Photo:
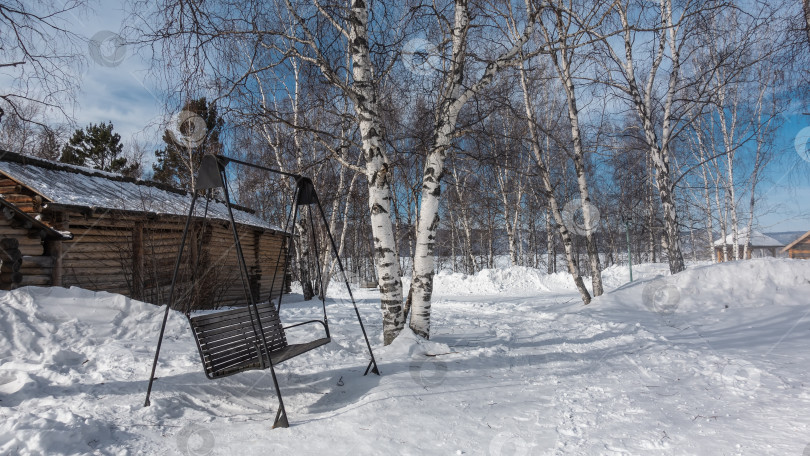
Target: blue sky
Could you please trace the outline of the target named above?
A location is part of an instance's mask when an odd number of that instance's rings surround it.
[[[76,126],[84,126],[92,122],[111,121],[125,142],[136,139],[148,145],[150,150],[161,145],[161,131],[160,124],[164,121],[163,104],[158,90],[147,82],[148,64],[130,48],[125,47],[117,51],[123,52],[121,63],[100,64],[93,60],[88,49],[89,64],[85,71],[77,76],[81,81],[81,92],[78,97],[79,102],[75,112]],[[810,126],[810,116],[803,115],[797,107],[785,117],[785,123],[778,136],[778,158],[768,169],[759,191],[762,197],[761,212],[756,221],[763,231],[803,231],[810,229],[810,163],[802,158],[793,143],[797,135],[803,128]],[[86,16],[72,16],[76,31],[89,39],[99,32],[108,31],[117,32],[122,29],[125,13],[119,1],[101,3],[97,11]],[[116,50],[108,44],[103,50],[110,54]]]
[[[159,125],[164,119],[162,104],[158,90],[147,82],[148,63],[134,52],[132,48],[125,46],[116,51],[123,53],[123,59],[119,62],[98,63],[88,48],[88,65],[79,76],[81,87],[75,112],[75,119],[77,126],[81,127],[93,122],[112,121],[116,130],[126,142],[135,138],[153,146],[160,145],[160,130]],[[75,15],[71,18],[74,22],[76,32],[90,39],[100,32],[109,31],[117,34],[122,28],[125,14],[120,3],[114,1],[92,4],[100,7],[97,11],[86,16]],[[103,56],[112,55],[117,49],[108,42],[102,48]]]
[[[798,151],[795,142],[798,134],[804,129],[810,126],[810,117],[797,110],[791,113],[787,117],[777,137],[776,147],[778,158],[767,170],[766,177],[761,186],[760,194],[764,199],[761,207],[770,209],[760,215],[758,221],[764,231],[810,231],[810,163],[809,144],[805,143],[803,150],[800,145]]]

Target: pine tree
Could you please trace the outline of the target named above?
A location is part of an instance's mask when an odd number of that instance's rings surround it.
[[[205,97],[188,101],[176,120],[178,125],[171,125],[175,128],[165,130],[163,137],[165,148],[155,151],[156,161],[153,165],[154,174],[152,180],[177,186],[189,190],[193,187],[193,180],[204,154],[220,154],[223,148],[220,139],[220,135],[224,122],[218,114],[215,102],[208,103]]]
[[[103,122],[99,124],[90,124],[83,129],[77,129],[63,149],[60,162],[94,168],[100,170],[121,174],[130,177],[136,177],[140,175],[141,168],[139,163],[129,163],[128,159],[122,155],[123,146],[120,135],[113,132],[113,124]]]

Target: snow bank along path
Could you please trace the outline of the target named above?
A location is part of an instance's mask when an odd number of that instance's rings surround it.
[[[186,319],[177,312],[170,316],[151,407],[142,408],[148,373],[162,313],[159,307],[110,294],[71,289],[30,287],[0,294],[0,454],[169,454],[212,455],[281,453],[298,454],[459,454],[522,455],[561,454],[590,455],[650,454],[801,455],[810,442],[810,400],[808,370],[810,363],[810,262],[768,259],[694,267],[676,276],[667,276],[662,265],[641,265],[633,270],[637,281],[629,285],[623,267],[605,270],[605,283],[617,288],[584,308],[566,277],[520,268],[483,272],[473,276],[438,274],[432,341],[421,341],[407,331],[389,347],[374,346],[383,377],[362,376],[367,357],[353,312],[341,294],[327,303],[334,343],[282,364],[277,370],[292,426],[288,429],[269,430],[277,404],[267,372],[255,371],[211,382],[204,377]],[[380,335],[377,293],[358,289],[360,307],[372,335]],[[290,301],[281,311],[287,325],[318,314],[317,304]],[[289,334],[293,342],[316,335],[305,331]]]

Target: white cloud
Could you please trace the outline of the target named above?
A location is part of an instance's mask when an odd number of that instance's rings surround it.
[[[82,127],[90,123],[110,121],[125,142],[136,138],[156,145],[160,143],[161,131],[157,126],[163,117],[157,90],[144,80],[149,68],[147,63],[129,47],[113,38],[122,28],[125,17],[122,1],[100,3],[96,9],[85,16],[73,15],[72,20],[74,31],[87,38],[90,43],[86,52],[88,66],[75,76],[80,79],[81,85],[74,114],[77,126]],[[103,41],[92,42],[94,36]]]

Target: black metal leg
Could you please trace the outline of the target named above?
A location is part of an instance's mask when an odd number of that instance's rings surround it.
[[[271,360],[270,362],[271,376],[274,383],[275,388],[279,403],[279,407],[272,428],[274,429],[278,427],[288,428],[289,424],[280,389],[273,365]]]
[[[315,203],[318,207],[327,234],[331,244],[332,250],[339,267],[342,276],[354,308],[365,341],[371,358],[369,367],[374,366],[371,372],[380,375],[380,373],[359,311],[352,293],[348,278],[345,273],[340,257],[339,257],[336,243],[332,235],[324,211],[316,194],[313,189]],[[367,367],[365,375],[370,371]]]
[[[173,273],[169,297],[164,314],[161,328],[149,380],[146,397],[144,404],[145,407],[151,405],[150,399],[155,373],[166,325],[169,312],[173,303],[176,282],[184,248],[192,217],[193,217],[197,195],[195,190],[193,194],[188,215],[182,237],[181,242]]]
[[[372,359],[366,369],[364,373],[365,377],[369,372],[370,371],[378,375],[380,375],[380,373],[377,367],[376,363],[374,359]],[[373,370],[372,368],[373,365]]]
[[[272,429],[279,428],[279,427],[284,428],[289,428],[288,420],[283,405],[280,404]]]
[[[231,206],[227,183],[227,176],[223,169],[220,170],[222,180],[226,205],[233,233],[236,252],[243,280],[243,287],[245,287],[246,299],[252,312],[250,312],[254,335],[260,338],[261,344],[268,358],[268,362],[271,371],[271,375],[279,402],[279,407],[273,427],[289,427],[289,425],[281,394],[280,389],[273,365],[271,355],[271,351],[267,341],[258,310],[252,294],[246,286],[246,279],[248,274],[248,270],[241,247],[241,244]],[[297,215],[297,211],[298,207],[296,203],[294,214],[294,219]],[[263,363],[263,356],[259,352],[259,358]],[[279,309],[282,300],[279,296]]]
[[[276,412],[276,418],[273,424],[273,429],[280,427],[290,427],[290,423],[287,420],[287,412],[284,408],[284,401],[281,397],[281,389],[278,385],[278,380],[271,355],[271,351],[267,341],[256,304],[249,289],[245,288],[245,297],[248,302],[248,307],[252,310],[251,314],[251,323],[253,326],[253,334],[260,338],[262,347],[267,355],[267,362],[270,366],[270,375],[273,379],[273,385],[276,389],[276,396],[278,396],[278,412]],[[245,286],[245,279],[248,273],[247,265],[242,249],[242,245],[239,239],[239,234],[236,228],[236,220],[234,220],[230,197],[228,194],[228,178],[224,170],[220,170],[225,196],[225,204],[228,209],[228,218],[230,218],[236,254],[242,274],[242,285]],[[296,204],[293,216],[294,219],[298,213],[298,205]],[[260,351],[259,358],[263,364],[264,358]],[[279,295],[278,305],[281,309],[281,295]],[[285,264],[285,277],[286,275],[286,262]]]

